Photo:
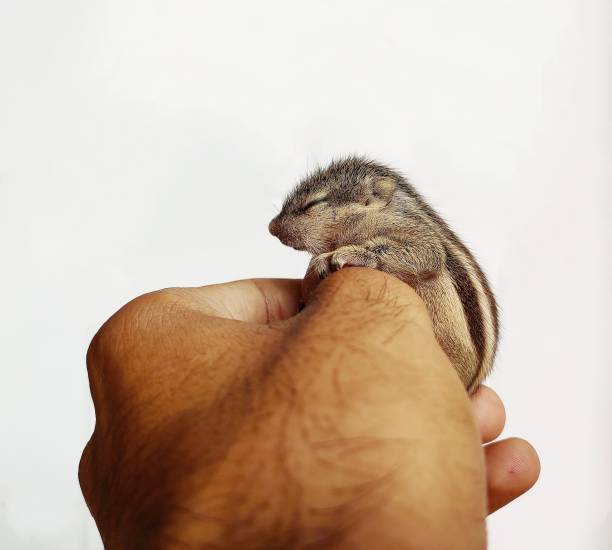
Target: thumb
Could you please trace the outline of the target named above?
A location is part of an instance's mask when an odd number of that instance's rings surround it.
[[[464,514],[472,521],[484,514],[484,474],[480,441],[465,389],[447,357],[436,340],[428,311],[424,303],[410,286],[387,274],[367,268],[349,267],[334,273],[317,285],[303,311],[289,322],[292,330],[291,356],[299,367],[301,357],[309,357],[308,368],[297,368],[292,371],[292,381],[309,392],[303,394],[304,403],[319,406],[319,413],[333,410],[334,422],[342,422],[340,434],[347,440],[386,442],[403,442],[411,451],[399,459],[388,446],[380,451],[380,465],[390,456],[396,461],[398,476],[407,475],[405,484],[396,484],[398,495],[407,490],[414,502],[433,502],[440,489],[432,480],[445,479],[445,491],[450,487],[461,488],[462,494],[456,493],[450,499],[458,504],[434,514],[446,528]],[[378,520],[372,529],[379,530],[382,523]],[[361,451],[352,451],[354,457],[362,457]]]
[[[373,269],[358,267],[348,267],[334,273],[316,285],[310,295],[303,313],[297,317],[307,321],[303,331],[317,333],[312,335],[320,343],[356,345],[370,353],[378,351],[403,361],[443,363],[447,367],[451,365],[435,338],[429,313],[423,301],[409,285],[390,275]],[[304,284],[312,284],[311,280]]]

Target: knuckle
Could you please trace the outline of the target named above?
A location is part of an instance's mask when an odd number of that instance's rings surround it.
[[[84,497],[88,505],[91,507],[93,482],[92,475],[92,465],[93,442],[90,438],[83,451],[78,466],[78,479]]]
[[[109,359],[119,359],[122,355],[122,351],[133,346],[137,341],[141,341],[144,334],[154,337],[163,326],[163,319],[167,313],[181,303],[180,296],[172,289],[165,289],[144,294],[128,302],[108,319],[95,334],[89,346],[86,357],[88,369]]]
[[[102,325],[91,341],[86,354],[86,363],[91,393],[96,415],[96,431],[99,427],[103,431],[114,422],[118,412],[134,401],[142,385],[143,377],[147,377],[159,356],[162,356],[167,347],[168,338],[172,338],[175,325],[174,318],[175,308],[186,309],[188,301],[178,292],[168,289],[139,296],[124,306]],[[81,484],[85,488],[90,480],[91,470],[88,466],[91,462],[93,437],[82,455],[80,471]]]

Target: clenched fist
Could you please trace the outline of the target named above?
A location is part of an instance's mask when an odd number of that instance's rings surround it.
[[[83,493],[108,549],[201,548],[259,549],[278,548],[383,548],[471,549],[485,548],[485,515],[525,492],[537,479],[539,468],[536,452],[524,440],[512,439],[481,446],[499,436],[504,424],[503,406],[493,391],[482,387],[470,401],[447,357],[436,342],[425,306],[409,286],[383,273],[363,268],[348,268],[330,276],[316,288],[306,308],[298,314],[300,280],[248,280],[200,288],[168,289],[136,298],[113,316],[95,336],[88,353],[88,369],[97,425],[84,451],[79,473]]]

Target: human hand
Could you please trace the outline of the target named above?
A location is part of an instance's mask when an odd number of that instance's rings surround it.
[[[511,438],[493,442],[503,431],[506,418],[503,402],[493,390],[486,386],[482,386],[470,396],[474,417],[481,437],[486,465],[487,487],[487,506],[489,515],[528,491],[535,483],[539,477],[540,467],[539,459],[536,450],[526,441],[519,438]],[[302,283],[302,296],[309,298],[324,277],[337,270],[333,267],[325,272],[315,269],[309,269]]]
[[[82,456],[80,476],[83,491],[107,548],[171,547],[191,544],[246,548],[297,547],[313,544],[347,548],[371,544],[397,547],[476,548],[484,545],[485,477],[476,424],[485,443],[498,435],[503,425],[503,406],[490,390],[480,390],[473,400],[473,415],[463,388],[432,334],[425,308],[408,286],[372,270],[352,269],[333,275],[316,291],[311,304],[298,316],[299,281],[266,280],[238,282],[195,289],[172,289],[137,298],[110,319],[92,342],[87,358],[97,427]],[[485,447],[490,511],[524,492],[537,478],[537,457],[529,445],[517,439]]]

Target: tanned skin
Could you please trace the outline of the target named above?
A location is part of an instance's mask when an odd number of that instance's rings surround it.
[[[107,549],[239,548],[244,549],[334,548],[351,549],[376,548],[479,549],[485,548],[485,516],[525,492],[538,478],[538,458],[529,443],[513,438],[481,446],[499,436],[504,424],[503,405],[492,391],[482,387],[470,399],[437,341],[425,305],[409,286],[379,271],[353,267],[331,275],[314,290],[307,308],[297,314],[301,281],[251,280],[199,288],[174,288],[139,297],[122,308],[98,331],[86,356],[97,426],[82,455],[79,474],[82,489]]]

